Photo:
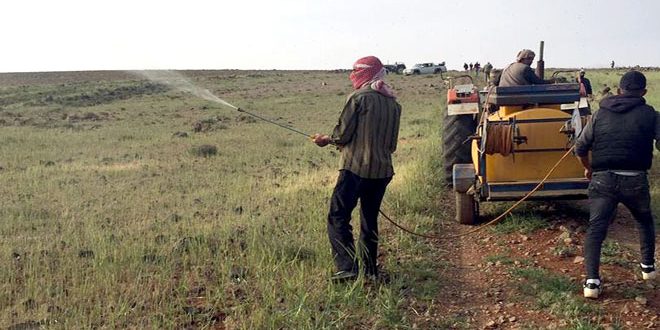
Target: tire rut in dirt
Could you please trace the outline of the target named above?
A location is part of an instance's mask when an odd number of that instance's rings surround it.
[[[465,193],[455,192],[456,208],[456,219],[458,223],[468,225],[473,225],[477,224],[479,211],[478,210],[478,205],[475,200],[473,196]]]

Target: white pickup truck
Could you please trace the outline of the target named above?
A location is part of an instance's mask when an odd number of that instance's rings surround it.
[[[428,74],[432,74],[430,73],[436,74],[448,71],[445,65],[445,62],[442,62],[438,64],[430,63],[425,63],[415,64],[413,67],[405,69],[404,72],[405,75]]]

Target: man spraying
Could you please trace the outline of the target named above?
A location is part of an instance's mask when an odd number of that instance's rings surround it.
[[[320,134],[313,134],[313,142],[322,147],[333,143],[341,152],[341,165],[337,182],[332,195],[327,222],[327,229],[337,272],[330,279],[337,282],[357,279],[359,269],[355,251],[355,246],[350,223],[352,212],[360,199],[360,258],[366,276],[378,279],[377,255],[378,241],[378,226],[377,219],[381,203],[387,187],[394,174],[391,155],[396,150],[401,111],[401,107],[397,102],[393,92],[383,80],[385,70],[380,60],[372,55],[355,61],[350,77],[354,90],[347,101],[331,136]]]

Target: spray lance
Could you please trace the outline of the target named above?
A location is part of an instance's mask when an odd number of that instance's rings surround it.
[[[253,117],[280,127],[304,136],[315,142],[318,135],[312,135],[308,134],[290,126],[281,124],[269,119],[262,116],[258,114],[247,111],[239,107],[236,107],[227,103],[229,106],[239,112],[244,113]],[[330,141],[329,144],[334,144],[334,142]]]
[[[244,113],[253,117],[280,127],[291,131],[305,136],[311,139],[313,138],[313,136],[309,134],[303,132],[290,126],[281,124],[274,121],[266,118],[254,113],[252,113],[243,109],[239,107],[233,107],[236,111]]]
[[[239,112],[244,113],[248,115],[263,121],[277,126],[288,130],[293,132],[304,136],[315,142],[318,135],[312,135],[308,134],[290,126],[281,124],[269,119],[262,116],[258,114],[247,111],[239,107],[236,107],[227,103],[229,106]],[[334,144],[334,142],[330,141],[329,144]]]
[[[281,124],[269,119],[254,113],[249,112],[239,107],[230,106],[237,111],[244,113],[253,117],[280,127],[296,133],[305,136],[314,142],[318,144],[316,139],[320,136],[316,134],[312,135],[303,132],[297,129],[290,126]],[[335,145],[334,141],[327,141],[327,144]]]

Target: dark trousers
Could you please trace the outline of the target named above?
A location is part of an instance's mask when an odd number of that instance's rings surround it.
[[[602,244],[606,237],[609,224],[615,214],[618,204],[622,203],[629,209],[636,221],[639,233],[641,256],[641,262],[650,265],[654,264],[655,244],[655,232],[654,221],[650,206],[649,184],[646,173],[635,176],[628,176],[618,175],[610,171],[594,172],[589,187],[590,219],[584,247],[585,265],[588,278],[598,279]]]
[[[374,179],[368,179],[362,178],[347,170],[341,170],[336,185],[332,194],[327,226],[329,239],[331,244],[336,270],[358,272],[358,267],[352,230],[350,223],[352,212],[360,199],[360,258],[366,274],[377,275],[377,262],[378,230],[377,219],[380,206],[388,184],[392,178]]]

